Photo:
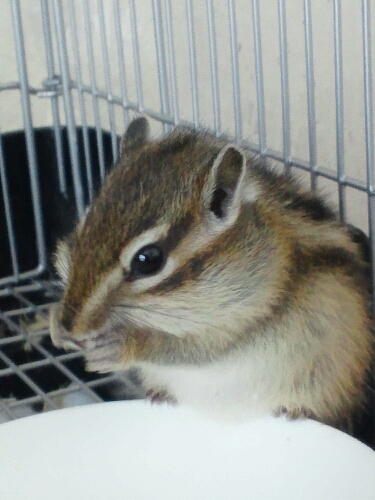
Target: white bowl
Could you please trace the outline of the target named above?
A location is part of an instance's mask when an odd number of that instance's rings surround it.
[[[0,498],[6,500],[112,499],[139,500],[192,500],[267,499],[360,500],[375,499],[375,453],[360,442],[334,429],[309,420],[289,422],[282,418],[267,417],[238,424],[219,423],[208,419],[189,409],[167,406],[153,406],[143,401],[98,404],[55,411],[18,420],[0,425]]]

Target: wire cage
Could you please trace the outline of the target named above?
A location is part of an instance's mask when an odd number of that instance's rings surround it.
[[[60,297],[52,269],[51,254],[58,238],[68,233],[93,197],[113,162],[117,161],[119,137],[133,116],[141,113],[150,119],[153,135],[164,133],[181,123],[225,135],[273,162],[277,167],[294,171],[310,188],[321,190],[337,206],[341,218],[362,229],[375,242],[374,138],[373,117],[374,96],[372,92],[374,32],[371,14],[375,1],[325,0],[317,3],[310,0],[205,0],[143,0],[41,0],[35,3],[24,0],[3,0],[0,4],[2,30],[0,100],[0,256],[0,422],[36,412],[109,399],[142,397],[135,379],[117,375],[99,376],[86,374],[80,352],[67,353],[54,348],[49,340],[48,309]]]

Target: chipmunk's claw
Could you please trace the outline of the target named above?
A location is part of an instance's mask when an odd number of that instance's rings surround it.
[[[173,405],[177,404],[177,402],[176,398],[170,395],[166,390],[162,390],[158,391],[153,389],[151,389],[146,392],[146,397],[152,402],[150,403],[159,404],[166,402]]]

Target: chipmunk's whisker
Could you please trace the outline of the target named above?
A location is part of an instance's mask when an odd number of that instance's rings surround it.
[[[167,313],[163,310],[159,310],[155,308],[136,305],[130,304],[121,304],[112,309],[115,311],[117,309],[124,310],[128,309],[129,310],[134,309],[143,310],[149,314],[161,316],[166,318],[170,318],[183,321],[188,319],[189,322],[199,326],[213,327],[210,323],[195,320],[192,315],[188,317],[176,314]],[[132,320],[131,315],[126,316],[126,320],[131,323],[136,324]],[[146,319],[148,318],[143,318],[143,321],[148,323],[150,326],[154,326]]]

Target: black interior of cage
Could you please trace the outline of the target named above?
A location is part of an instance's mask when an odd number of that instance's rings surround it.
[[[34,137],[38,169],[39,184],[44,231],[47,250],[50,255],[58,239],[63,237],[71,231],[77,217],[73,187],[72,169],[70,167],[68,136],[66,127],[61,127],[61,135],[64,169],[67,179],[67,190],[65,196],[60,192],[58,181],[57,159],[54,132],[50,127],[34,129]],[[14,225],[18,259],[21,272],[31,269],[37,265],[37,254],[35,244],[35,223],[32,206],[32,193],[29,179],[28,158],[25,134],[22,130],[2,135],[2,146],[7,178],[7,182]],[[3,257],[0,261],[0,278],[12,274],[12,268],[9,249],[9,240],[6,225],[4,199],[0,197],[0,232],[2,236],[0,240],[0,253]],[[100,183],[97,136],[95,128],[86,128],[88,138],[90,159],[93,169],[94,192],[98,190]],[[88,189],[84,174],[85,156],[83,140],[83,131],[81,127],[77,127],[76,132],[81,177],[85,202],[88,203]],[[109,170],[113,163],[113,158],[110,134],[102,130],[101,137],[106,169]]]

